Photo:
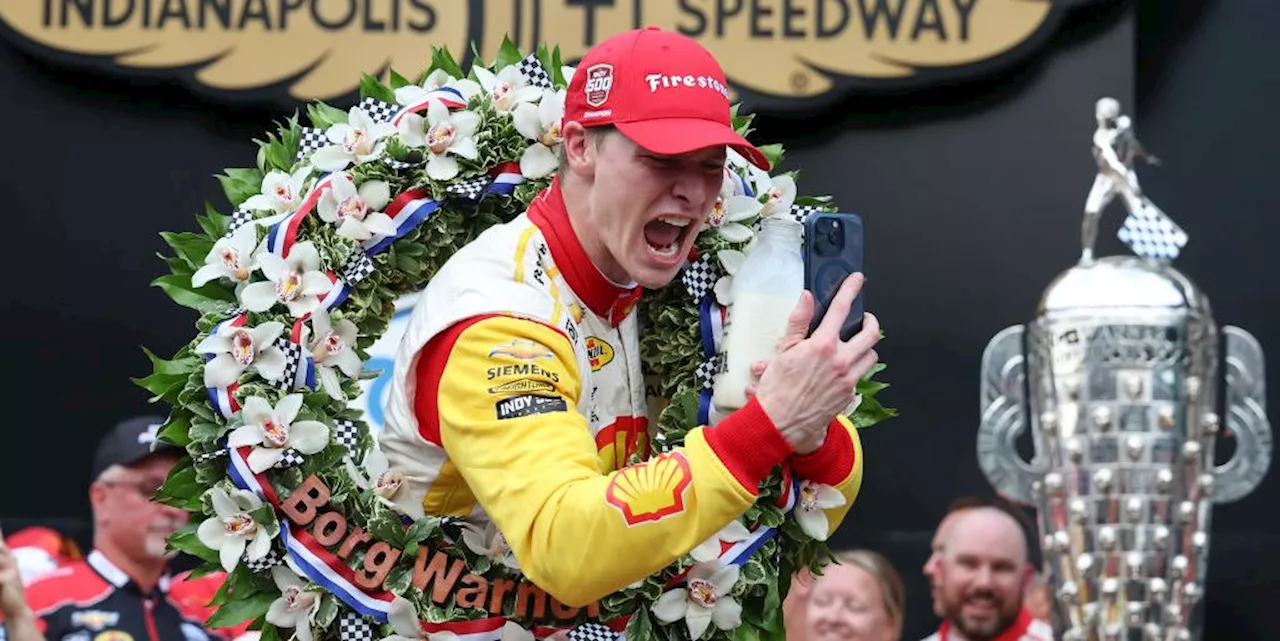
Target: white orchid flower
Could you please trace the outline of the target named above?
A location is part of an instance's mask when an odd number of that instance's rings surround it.
[[[479,154],[474,137],[480,121],[479,115],[466,109],[452,112],[439,100],[431,100],[428,104],[426,119],[421,114],[409,113],[401,119],[397,130],[403,143],[412,148],[426,148],[428,152],[427,173],[430,178],[439,181],[450,180],[458,174],[460,169],[454,155],[474,161]]]
[[[312,316],[312,326],[314,331],[307,346],[315,362],[317,375],[322,388],[336,401],[344,398],[339,379],[334,369],[338,369],[349,378],[356,378],[362,367],[362,361],[353,349],[358,335],[358,329],[349,319],[341,319],[334,325],[326,312],[321,311]]]
[[[561,72],[565,82],[566,86],[572,82],[572,79],[576,71],[576,66],[561,66]]]
[[[530,631],[511,621],[507,621],[502,628],[500,641],[534,641],[535,637]]]
[[[318,593],[304,590],[307,584],[288,565],[280,564],[272,567],[271,572],[273,580],[282,594],[270,604],[266,615],[266,621],[280,628],[292,628],[294,632],[290,639],[297,639],[301,641],[312,641],[313,637],[311,626],[320,607],[320,601]]]
[[[217,240],[205,258],[205,262],[192,276],[192,287],[199,287],[214,279],[223,278],[230,280],[239,288],[248,283],[254,271],[258,268],[254,254],[257,244],[256,227],[251,224],[244,224],[229,236],[225,236]]]
[[[382,641],[420,641],[424,639],[428,641],[459,641],[460,637],[454,632],[423,633],[414,603],[397,594],[388,612],[388,622],[394,630],[394,634],[384,637]]]
[[[733,277],[745,261],[747,254],[738,250],[727,249],[719,251],[716,256],[727,274],[719,278],[713,287],[717,302],[722,306],[727,307],[733,303]]]
[[[404,469],[390,467],[387,457],[376,446],[367,452],[361,468],[357,468],[350,458],[344,459],[344,464],[349,475],[358,488],[365,490],[373,489],[377,500],[397,512],[403,511],[394,501],[406,481],[423,479],[405,474]]]
[[[295,244],[284,259],[270,252],[260,251],[257,260],[263,275],[269,280],[250,284],[240,294],[241,304],[250,311],[259,312],[266,311],[278,303],[285,303],[293,317],[301,317],[314,311],[320,302],[318,297],[326,293],[332,288],[332,284],[326,275],[320,271],[321,262],[314,244],[308,241]]]
[[[761,211],[761,217],[777,215],[784,215],[790,213],[797,193],[796,185],[793,178],[787,175],[772,177],[767,192],[767,196]]]
[[[722,552],[722,542],[737,543],[748,539],[752,533],[740,521],[734,520],[717,533],[693,549],[690,554],[694,560],[701,563],[719,559]]]
[[[407,106],[418,102],[433,91],[446,87],[456,89],[462,94],[464,101],[469,101],[471,97],[479,94],[483,91],[480,85],[473,80],[456,78],[442,69],[436,69],[429,74],[420,85],[408,85],[395,90],[394,94],[398,104]]]
[[[673,589],[663,594],[651,608],[652,613],[661,621],[669,624],[684,619],[692,640],[701,638],[712,622],[721,630],[731,630],[741,625],[741,605],[729,595],[739,577],[739,567],[734,564],[723,564],[717,561],[695,564],[687,576],[687,587]]]
[[[229,573],[234,571],[242,556],[247,556],[249,560],[256,561],[266,556],[270,550],[271,540],[267,531],[252,518],[249,513],[263,504],[253,492],[238,489],[229,494],[220,486],[213,486],[208,493],[216,515],[202,522],[197,530],[197,536],[201,543],[213,550],[218,551],[222,567]]]
[[[265,175],[262,182],[261,193],[253,196],[242,203],[242,207],[252,210],[272,211],[276,214],[284,214],[295,210],[302,202],[305,195],[306,180],[313,170],[312,166],[302,165],[291,174],[278,170],[272,170]]]
[[[565,91],[544,90],[537,105],[527,102],[521,102],[513,109],[513,124],[517,131],[533,142],[524,152],[520,160],[521,173],[528,178],[540,178],[551,174],[558,166],[557,150],[562,141],[560,125],[564,114]]]
[[[324,190],[317,205],[321,219],[328,223],[338,223],[337,235],[358,241],[370,239],[373,234],[394,235],[397,230],[395,224],[389,216],[382,211],[390,201],[390,188],[388,182],[377,180],[366,181],[357,188],[347,174],[335,174],[329,185]]]
[[[846,500],[843,494],[831,486],[806,480],[800,483],[798,499],[794,508],[795,520],[807,536],[819,541],[826,541],[829,535],[829,522],[825,510],[845,505]]]
[[[204,372],[204,384],[208,387],[225,387],[238,380],[245,370],[252,367],[266,380],[275,381],[282,378],[286,361],[284,353],[273,344],[284,331],[283,323],[273,321],[260,324],[256,327],[222,325],[198,344],[195,350],[199,353],[216,355],[206,364]]]
[[[273,466],[282,459],[286,450],[293,449],[302,454],[310,455],[321,451],[329,442],[329,428],[323,423],[316,421],[294,421],[303,403],[302,394],[291,394],[281,399],[274,408],[261,397],[251,397],[246,400],[242,412],[245,424],[228,434],[228,447],[254,446],[248,458],[249,467],[255,473],[259,473]]]
[[[335,123],[328,128],[325,135],[332,144],[315,151],[311,160],[316,168],[325,172],[342,170],[353,162],[362,163],[377,157],[383,153],[386,145],[386,139],[395,132],[395,127],[388,123],[376,123],[367,112],[357,106],[348,110],[348,123]]]
[[[482,529],[475,524],[467,523],[463,525],[462,536],[463,542],[472,552],[503,564],[510,569],[520,571],[519,563],[501,531],[491,521]]]
[[[484,91],[488,93],[496,110],[500,112],[512,112],[519,103],[534,101],[540,96],[541,88],[529,84],[527,79],[521,74],[516,66],[510,65],[500,70],[496,74],[488,69],[477,65],[472,69]]]
[[[707,222],[708,226],[715,229],[718,235],[728,241],[736,243],[746,242],[754,236],[753,230],[740,222],[761,214],[764,205],[758,199],[747,196],[740,189],[738,184],[735,180],[731,170],[726,170],[720,193]]]

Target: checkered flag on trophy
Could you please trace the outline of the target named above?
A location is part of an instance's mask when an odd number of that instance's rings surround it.
[[[390,122],[399,109],[396,106],[371,97],[365,97],[360,102],[358,106],[369,115],[372,120],[376,123],[383,123]]]
[[[246,558],[244,563],[247,569],[253,572],[258,573],[266,572],[275,566],[284,563],[283,558],[273,546],[268,552],[266,556],[256,560],[251,560]]]
[[[302,127],[295,161],[300,161],[310,154],[331,144],[327,137],[325,130],[311,127]]]
[[[252,211],[242,206],[236,209],[231,216],[230,224],[225,236],[229,237],[235,233],[241,227],[254,221],[254,215]]]
[[[568,632],[568,638],[572,641],[612,641],[618,637],[618,633],[603,625],[593,622],[588,622],[579,626]]]
[[[360,614],[350,611],[343,613],[338,623],[340,637],[341,641],[373,641],[373,628]]]
[[[523,59],[517,64],[517,68],[520,74],[527,80],[530,85],[549,90],[552,86],[551,77],[539,59],[536,54],[531,53]]]
[[[480,199],[486,189],[492,181],[492,177],[488,176],[478,176],[474,177],[458,179],[454,181],[446,187],[446,192],[460,197],[467,200],[476,201]]]
[[[352,421],[343,419],[336,422],[333,439],[347,450],[347,457],[354,461],[356,457],[359,440],[358,436],[357,425]]]
[[[354,248],[341,268],[342,274],[344,279],[349,285],[353,286],[375,271],[376,267],[368,255],[361,247]]]
[[[1170,261],[1177,258],[1181,249],[1187,242],[1188,236],[1177,224],[1153,204],[1148,203],[1141,210],[1130,213],[1123,223],[1117,235],[1136,255],[1150,260],[1163,261]]]
[[[695,261],[686,267],[681,277],[684,285],[694,301],[700,302],[705,294],[713,288],[718,278],[717,269],[710,254],[704,254]]]

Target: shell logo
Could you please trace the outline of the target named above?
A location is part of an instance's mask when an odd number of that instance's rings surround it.
[[[685,510],[685,494],[692,481],[692,477],[689,464],[682,452],[672,452],[660,455],[643,463],[622,470],[615,476],[606,489],[606,500],[618,510],[629,525],[660,521],[665,518],[681,513]]]
[[[598,371],[613,360],[615,352],[611,345],[602,339],[590,335],[586,340],[586,345],[590,366],[593,371]]]

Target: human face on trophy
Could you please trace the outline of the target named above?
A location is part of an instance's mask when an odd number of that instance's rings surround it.
[[[964,512],[949,529],[945,551],[936,569],[939,595],[944,618],[969,641],[983,641],[995,638],[1012,625],[1019,616],[1030,575],[1030,567],[1027,562],[1025,539],[1018,526],[1011,518],[997,510],[980,508]]]

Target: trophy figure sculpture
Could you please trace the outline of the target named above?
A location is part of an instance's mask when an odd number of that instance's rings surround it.
[[[1078,264],[1057,276],[1044,293],[1033,321],[1002,330],[989,342],[982,359],[979,462],[987,478],[1002,495],[1037,508],[1045,562],[1054,596],[1053,623],[1059,641],[1199,641],[1203,634],[1203,596],[1213,504],[1237,500],[1255,489],[1270,465],[1272,439],[1265,411],[1264,357],[1259,343],[1245,330],[1215,324],[1208,299],[1188,278],[1168,265],[1186,242],[1186,235],[1144,196],[1128,163],[1140,149],[1116,100],[1105,98],[1097,102],[1099,129],[1093,141],[1101,171],[1086,204],[1085,252]],[[1117,192],[1130,210],[1119,235],[1137,256],[1092,257],[1098,214]],[[1215,464],[1215,445],[1220,431],[1234,442],[1234,453],[1225,464]],[[1028,461],[1016,451],[1017,438],[1029,428],[1033,453]]]

